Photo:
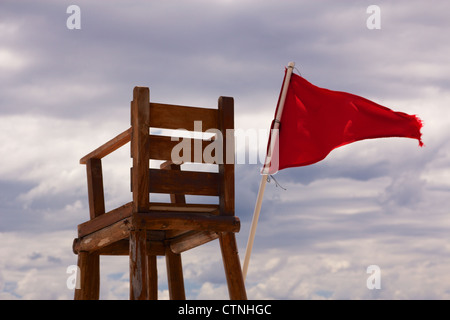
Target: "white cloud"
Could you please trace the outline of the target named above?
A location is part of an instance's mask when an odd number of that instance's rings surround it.
[[[424,259],[405,243],[389,244],[389,240],[395,240],[395,236],[390,239],[373,239],[343,240],[338,242],[328,243],[322,242],[320,246],[306,247],[306,245],[296,250],[290,246],[289,250],[274,250],[258,253],[253,256],[248,276],[247,287],[249,296],[253,299],[371,299],[375,298],[386,299],[448,299],[449,295],[448,288],[450,284],[450,279],[446,274],[445,267],[449,262],[447,258],[434,254]],[[369,276],[366,272],[366,268],[373,263],[381,268],[381,290],[369,290],[366,285],[366,281]],[[275,269],[266,268],[268,257],[276,257],[284,262]],[[427,240],[428,245],[440,243],[439,239]],[[328,252],[328,248],[335,248],[337,252]]]
[[[85,167],[79,164],[79,159],[119,133],[120,128],[127,129],[127,122],[119,123],[109,121],[97,123],[90,123],[80,120],[72,120],[41,116],[11,115],[0,117],[0,132],[5,141],[0,146],[0,151],[3,155],[0,173],[3,179],[24,181],[37,184],[36,186],[19,196],[18,200],[27,205],[36,200],[43,197],[49,197],[76,192],[77,194],[84,193],[86,184]],[[109,174],[113,169],[117,162],[121,162],[124,154],[128,154],[125,165],[129,164],[129,150],[125,145],[124,150],[118,151],[119,157],[111,156],[105,159],[105,178],[109,182]],[[113,188],[113,196],[117,196]],[[125,167],[125,171],[130,169]]]
[[[2,70],[2,72],[7,72],[11,70],[13,71],[18,70],[20,70],[26,67],[27,62],[26,58],[23,57],[19,54],[10,50],[4,48],[0,48],[0,70]]]
[[[70,265],[76,264],[76,256],[71,252],[71,248],[74,232],[68,231],[57,231],[59,232],[41,233],[32,234],[21,232],[6,232],[0,233],[0,238],[2,242],[0,249],[0,255],[2,258],[0,262],[0,271],[3,276],[3,285],[1,293],[5,299],[13,298],[26,299],[71,299],[74,293],[68,289],[66,283],[69,274],[66,273],[66,269]]]

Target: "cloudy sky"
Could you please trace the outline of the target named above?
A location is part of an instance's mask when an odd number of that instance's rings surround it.
[[[80,157],[129,127],[129,104],[134,86],[150,86],[151,100],[166,103],[214,107],[219,96],[232,96],[235,100],[235,126],[244,129],[267,129],[273,116],[286,64],[293,60],[302,75],[317,86],[358,94],[396,110],[418,115],[424,120],[423,137],[425,147],[419,148],[416,140],[398,138],[361,141],[333,151],[324,161],[307,167],[285,169],[275,176],[284,190],[271,182],[267,186],[246,285],[250,299],[450,299],[450,293],[450,80],[449,2],[445,0],[421,1],[313,1],[309,0],[135,1],[18,1],[2,0],[0,7],[0,299],[73,299],[73,291],[67,288],[67,268],[77,262],[71,248],[77,225],[88,219],[85,167],[79,164]],[[228,298],[219,246],[216,241],[183,255],[187,297],[191,299]],[[241,231],[237,236],[240,254],[243,259],[260,179],[259,164],[238,164],[236,170],[236,213],[241,219]],[[129,201],[129,150],[125,147],[103,161],[107,210]],[[101,299],[128,299],[128,260],[124,257],[101,257]],[[73,3],[81,8],[81,29],[68,30],[66,10]],[[381,30],[367,28],[367,7],[373,3],[381,8]],[[367,268],[376,264],[381,270],[381,289],[367,289]],[[164,259],[159,258],[160,298],[168,298]],[[244,147],[239,152],[250,152],[254,146]]]

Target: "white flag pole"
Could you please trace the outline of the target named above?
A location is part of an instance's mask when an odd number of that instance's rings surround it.
[[[264,193],[267,180],[268,172],[263,171],[254,212],[249,236],[244,260],[243,267],[243,277],[245,282],[248,269],[250,257],[253,246],[256,230],[261,208]],[[289,62],[287,71],[281,94],[278,108],[273,127],[274,131],[270,133],[275,132],[279,129],[280,121],[283,109],[290,80],[295,64],[294,62]],[[270,141],[271,141],[270,150],[268,155],[266,155],[266,159],[265,164],[270,163],[270,158],[273,153],[273,148],[275,144],[276,138],[271,136]]]

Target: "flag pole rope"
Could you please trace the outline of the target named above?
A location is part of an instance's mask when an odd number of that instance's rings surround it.
[[[269,175],[268,177],[267,175],[267,182],[271,183],[270,182],[271,179],[274,180],[276,187],[279,187],[284,190],[288,190],[287,189],[280,185],[273,175]]]
[[[251,252],[253,247],[256,230],[261,208],[265,188],[267,181],[268,174],[264,169],[263,171],[259,189],[256,203],[254,211],[245,255],[243,266],[243,277],[245,282],[247,274],[250,258]],[[289,62],[284,84],[282,90],[278,108],[274,122],[273,130],[279,129],[281,116],[283,110],[288,88],[290,80],[295,64],[294,62]],[[266,157],[271,157],[273,150],[270,150],[270,155],[266,155]],[[267,158],[266,159],[265,164],[270,163]],[[271,143],[271,146],[275,145]]]

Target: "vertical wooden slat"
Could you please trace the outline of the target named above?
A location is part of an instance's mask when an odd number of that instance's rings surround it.
[[[186,300],[185,294],[184,281],[182,266],[181,254],[177,254],[171,251],[170,243],[166,243],[165,255],[168,280],[169,296],[171,300]],[[175,164],[170,161],[165,161],[167,162],[162,163],[160,167],[163,170],[168,170],[181,171],[180,165]],[[171,203],[186,204],[185,194],[170,194]],[[178,231],[171,230],[167,232],[167,237],[171,237]]]
[[[78,270],[77,277],[81,277],[79,279],[80,288],[76,288],[74,298],[76,300],[99,300],[100,280],[99,259],[99,255],[95,253],[90,253],[83,251],[78,253]]]
[[[181,167],[179,164],[175,164],[171,162],[173,161],[166,161],[160,165],[160,169],[165,170],[172,170],[181,171]],[[170,199],[172,204],[173,203],[186,204],[185,194],[170,194]]]
[[[147,256],[148,272],[148,276],[149,296],[149,300],[157,300],[158,298],[158,284],[157,263],[157,256],[152,254]]]
[[[90,213],[90,218],[93,219],[105,213],[105,206],[103,184],[102,170],[102,166],[101,159],[91,158],[87,160],[86,165],[87,176],[88,192],[89,207]]]
[[[220,245],[222,253],[223,262],[228,286],[229,295],[231,300],[246,300],[247,298],[243,276],[241,267],[234,233],[225,232],[219,234]]]
[[[132,116],[131,120],[132,128],[132,133],[131,154],[133,159],[132,182],[133,202],[134,212],[147,212],[149,205],[149,180],[148,175],[150,155],[149,144],[149,118],[150,114],[149,101],[149,89],[145,87],[135,87],[133,93],[133,101],[131,105],[131,112]]]
[[[218,120],[219,129],[222,133],[223,139],[223,163],[219,165],[219,173],[221,176],[219,188],[220,192],[219,202],[221,215],[234,215],[235,209],[235,196],[234,177],[235,173],[234,162],[234,100],[230,97],[220,97],[218,103],[218,112],[219,122]]]
[[[184,282],[182,266],[181,254],[177,254],[172,252],[169,245],[167,245],[165,255],[167,271],[168,279],[169,295],[171,300],[186,300],[185,293]]]
[[[146,230],[131,230],[130,233],[130,242],[129,240],[130,251],[130,300],[147,300],[149,296],[148,279],[147,253],[146,246]]]

